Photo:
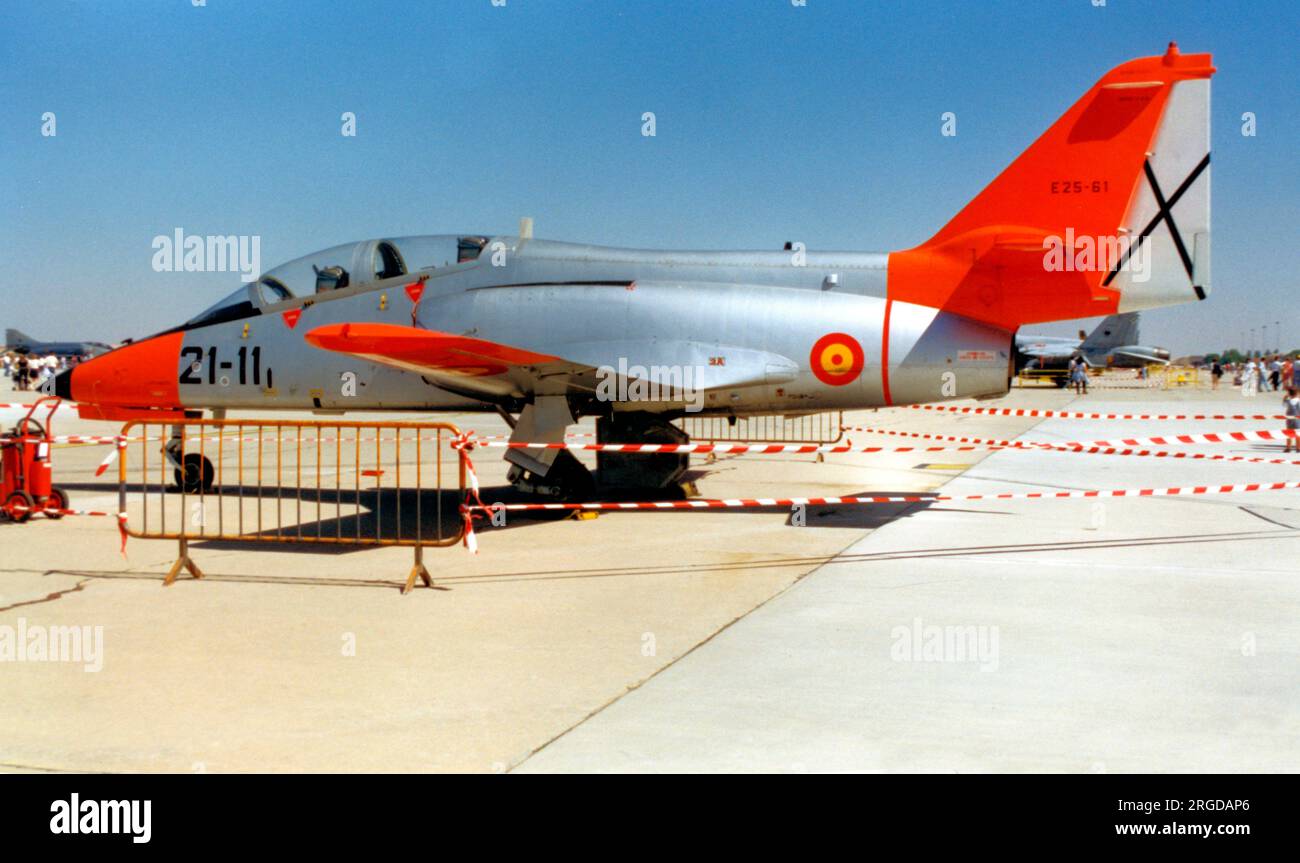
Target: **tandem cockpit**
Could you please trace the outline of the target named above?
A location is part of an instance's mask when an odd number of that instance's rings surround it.
[[[476,263],[491,239],[484,235],[426,235],[391,239],[370,240],[345,244],[313,253],[281,265],[260,275],[255,281],[238,289],[187,322],[186,329],[254,316],[273,307],[296,300],[327,299],[334,292],[371,285],[388,279],[468,268]]]

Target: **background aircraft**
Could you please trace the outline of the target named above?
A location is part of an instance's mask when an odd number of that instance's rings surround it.
[[[35,339],[15,329],[6,329],[5,334],[6,349],[24,353],[29,353],[38,355],[81,356],[87,355],[92,356],[108,352],[112,349],[109,345],[97,342],[61,341],[46,342]]]
[[[1204,298],[1209,290],[1209,80],[1214,71],[1209,54],[1182,55],[1172,43],[1165,55],[1136,59],[1111,70],[1014,162],[927,242],[895,253],[788,251],[646,251],[536,240],[526,219],[518,236],[463,235],[374,239],[337,246],[275,268],[180,326],[122,347],[58,376],[55,391],[78,402],[83,417],[174,420],[208,409],[403,410],[498,411],[511,423],[515,442],[562,442],[568,427],[583,416],[596,416],[598,440],[612,442],[679,442],[686,437],[671,421],[692,409],[719,415],[791,414],[1002,395],[1009,386],[1015,363],[1014,333],[1021,325],[1157,307]],[[686,456],[640,457],[601,452],[595,478],[564,449],[507,449],[511,481],[526,491],[572,498],[590,493],[595,481],[652,488],[674,483],[686,469]],[[1051,237],[1112,235],[1118,229],[1147,247],[1144,279],[1132,279],[1120,260],[1110,269],[1046,268],[1043,251]],[[192,452],[181,469],[187,483],[203,483],[211,470]]]
[[[1070,363],[1076,356],[1082,356],[1090,367],[1136,368],[1153,363],[1168,364],[1171,355],[1167,349],[1139,344],[1139,312],[1107,316],[1089,335],[1080,330],[1078,339],[1058,337],[1016,334],[1016,348],[1019,356],[1018,365],[1022,368],[1047,370],[1054,369],[1067,370]]]

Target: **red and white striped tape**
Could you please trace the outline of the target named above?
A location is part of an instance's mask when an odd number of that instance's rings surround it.
[[[115,513],[106,511],[64,508],[48,508],[28,507],[22,504],[14,504],[6,508],[15,513],[35,512],[40,513],[51,513],[60,518],[67,516],[98,517],[116,517],[120,538],[120,552],[125,556],[127,541],[129,536],[127,531],[128,515],[125,511]]]
[[[253,443],[260,442],[265,444],[294,442],[306,444],[333,443],[341,442],[348,443],[392,443],[400,439],[392,437],[313,436],[309,437],[264,435],[260,438],[255,435],[236,436],[228,435],[186,436],[186,443],[218,443]],[[122,439],[132,443],[147,442],[166,442],[172,438],[163,436],[125,436],[85,435],[56,435],[44,440],[54,444],[111,445]],[[426,442],[438,442],[438,437],[400,437],[401,443]],[[482,436],[479,441],[504,441],[509,439],[506,435]],[[593,433],[575,433],[565,436],[574,439],[594,437]],[[0,435],[0,443],[7,443],[20,438]]]
[[[909,409],[980,415],[1102,420],[1188,420],[1203,421],[1234,420],[1241,421],[1252,420],[1285,420],[1289,418],[1284,415],[1240,414],[1127,414],[1008,408],[997,408],[925,404],[904,406]],[[856,430],[853,426],[845,430]]]
[[[739,442],[679,444],[615,444],[556,442],[513,443],[500,436],[475,437],[472,431],[450,438],[449,443],[463,461],[466,472],[465,500],[460,507],[465,528],[464,545],[472,552],[477,552],[473,515],[494,511],[585,511],[672,510],[962,501],[1114,498],[1228,494],[1300,488],[1300,481],[1161,488],[1087,490],[1047,492],[1003,492],[963,495],[927,494],[826,497],[706,499],[646,502],[620,502],[483,504],[480,495],[480,484],[469,453],[476,447],[531,449],[561,449],[653,454],[660,453],[769,454],[920,452],[1022,449],[1171,458],[1188,458],[1276,464],[1300,464],[1286,459],[1148,450],[1141,447],[1252,442],[1257,441],[1277,442],[1300,438],[1300,431],[1282,430],[1185,434],[1084,442],[995,440],[851,426],[854,431],[954,442],[957,446],[911,446],[887,447],[846,444],[756,444]],[[1246,415],[1109,414],[1061,411],[917,405],[909,407],[958,413],[1051,418],[1127,420],[1278,420],[1284,416]],[[100,476],[129,443],[161,438],[68,435],[51,438],[58,443],[116,444],[95,472]],[[382,441],[386,438],[245,436],[191,436],[187,441],[268,442],[283,440],[310,443]],[[117,516],[122,529],[126,514],[83,510],[60,510],[61,515]],[[592,436],[573,434],[569,438]]]
[[[97,467],[94,474],[96,477],[101,476],[118,456],[128,445],[128,440],[124,437],[120,437],[115,441],[116,445],[101,462]]]
[[[1259,430],[1255,431],[1186,434],[1119,439],[1115,441],[1060,442],[1048,441],[993,441],[914,433],[899,433],[904,435],[954,440],[971,446],[949,447],[887,447],[846,444],[764,444],[742,443],[639,444],[595,443],[576,444],[555,442],[510,442],[474,440],[476,446],[518,449],[559,449],[583,451],[655,454],[660,453],[768,454],[828,454],[933,451],[973,449],[986,447],[1013,448],[1065,447],[1069,448],[1163,446],[1231,443],[1258,441],[1279,442],[1300,438],[1300,430]],[[862,428],[861,431],[890,434],[889,430]]]
[[[30,410],[35,402],[30,403],[0,403],[0,410],[9,409],[13,409]],[[66,401],[62,401],[52,407],[45,408],[52,411],[56,410],[60,407],[74,408],[76,404]]]
[[[18,513],[30,512],[53,514],[59,516],[81,516],[112,517],[120,514],[114,512],[79,509],[63,509],[51,507],[28,507],[22,504],[13,504],[6,508]]]
[[[909,409],[998,416],[1037,417],[1069,419],[1122,420],[1283,420],[1289,418],[1283,415],[1245,414],[1126,414],[1010,408],[1000,408],[923,404],[900,406]],[[31,404],[15,403],[0,403],[0,409],[30,409]],[[72,402],[64,402],[59,407],[75,408]]]
[[[740,442],[675,444],[607,443],[511,442],[498,436],[473,438],[472,444],[480,447],[526,449],[560,449],[633,453],[800,454],[871,453],[976,449],[975,445],[1001,448],[1070,447],[1119,447],[1212,444],[1258,441],[1281,442],[1300,434],[1293,430],[1260,430],[1240,432],[1215,432],[1076,442],[992,440],[960,436],[933,434],[858,426],[851,430],[869,433],[940,440],[973,445],[965,447],[887,447],[846,444],[781,444]],[[305,444],[330,443],[395,443],[398,438],[308,437],[226,437],[187,437],[186,442],[258,443],[295,442]],[[119,450],[127,444],[151,440],[162,442],[169,439],[114,436],[56,436],[49,439],[51,443],[117,444]],[[437,442],[439,438],[421,438],[420,442]],[[409,443],[417,441],[415,437],[399,439]],[[0,442],[8,442],[11,438],[0,438]]]
[[[780,507],[803,505],[868,504],[926,502],[964,502],[988,500],[1073,499],[1156,497],[1229,494],[1294,489],[1300,489],[1300,481],[1269,483],[1244,483],[1210,486],[1126,489],[1077,490],[1048,492],[997,492],[961,495],[941,494],[881,495],[873,496],[765,498],[705,499],[644,502],[616,502],[496,503],[489,505],[467,505],[463,507],[475,511],[657,510]]]
[[[930,502],[966,502],[1016,500],[1098,499],[1214,495],[1300,489],[1300,481],[1269,483],[1242,483],[1208,486],[1125,489],[1078,490],[1047,492],[995,492],[961,495],[939,494],[882,495],[835,497],[700,499],[646,502],[524,503],[503,503],[483,504],[475,491],[475,501],[471,503],[469,493],[461,509],[464,526],[464,545],[472,553],[477,553],[478,547],[473,520],[475,515],[498,511],[531,512],[558,511],[654,511],[780,507],[787,508],[802,505],[851,505]],[[1230,460],[1253,460],[1246,457],[1226,457]],[[468,462],[467,452],[462,449],[462,456]]]
[[[469,454],[475,446],[474,431],[467,431],[452,440],[452,448],[457,451],[466,474],[467,486],[465,492],[465,499],[461,506],[461,513],[464,527],[462,539],[464,545],[470,553],[478,553],[478,548],[473,523],[473,512],[484,507],[480,494],[480,484]]]
[[[238,437],[217,436],[213,437],[186,437],[186,443],[206,442],[211,443],[258,443],[262,445],[289,442],[311,445],[322,443],[392,443],[399,439],[382,437],[376,438],[327,437],[319,438],[299,438],[295,436],[276,436],[259,438],[255,436]],[[96,477],[102,475],[130,443],[153,441],[160,442],[171,440],[163,437],[140,437],[124,436],[91,438],[74,436],[57,436],[49,440],[57,443],[116,444],[115,448],[102,460],[95,472]],[[438,442],[440,438],[412,437],[400,439],[404,443],[427,442]],[[1,437],[0,442],[6,442]]]
[[[22,440],[33,439],[45,441],[54,444],[89,444],[104,445],[113,444],[118,440],[118,436],[57,435],[46,438],[35,436],[22,437],[0,436],[0,443],[9,443],[16,440]],[[136,441],[145,440],[142,438],[133,437],[128,440]]]
[[[1264,442],[1284,443],[1289,440],[1300,440],[1300,431],[1287,429],[1234,432],[1215,432],[1171,435],[1109,440],[1068,442],[984,439],[972,437],[861,427],[859,431],[884,435],[943,441],[1000,448],[1021,448],[1025,449],[1054,448],[1082,449],[1087,448],[1131,448],[1135,447]]]
[[[1251,456],[1231,455],[1208,453],[1105,447],[1090,447],[1084,448],[1064,446],[1050,446],[1043,449],[1056,450],[1077,454],[1095,454],[1190,460],[1222,461],[1229,462],[1300,466],[1300,460]]]

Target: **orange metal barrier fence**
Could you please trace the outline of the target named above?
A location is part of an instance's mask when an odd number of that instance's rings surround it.
[[[465,484],[465,466],[450,444],[463,436],[455,426],[445,423],[292,421],[240,419],[127,423],[119,443],[119,517],[124,537],[179,540],[180,553],[163,584],[172,584],[183,568],[199,579],[203,575],[188,554],[191,539],[240,543],[316,543],[344,545],[413,547],[415,559],[402,592],[409,592],[418,577],[431,587],[432,580],[423,562],[423,548],[456,545],[464,531],[460,510]]]
[[[688,415],[675,420],[675,424],[685,432],[692,441],[703,443],[728,442],[834,444],[843,436],[843,411],[787,416],[773,415],[732,417]]]

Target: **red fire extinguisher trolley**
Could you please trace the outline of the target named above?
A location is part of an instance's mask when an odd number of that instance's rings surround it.
[[[33,513],[42,512],[49,518],[59,519],[68,508],[69,498],[64,490],[53,485],[51,460],[52,448],[51,429],[53,414],[62,400],[55,397],[45,397],[32,404],[26,415],[8,432],[0,433],[0,514],[18,523],[26,521]],[[38,406],[48,403],[45,426],[33,418]]]

